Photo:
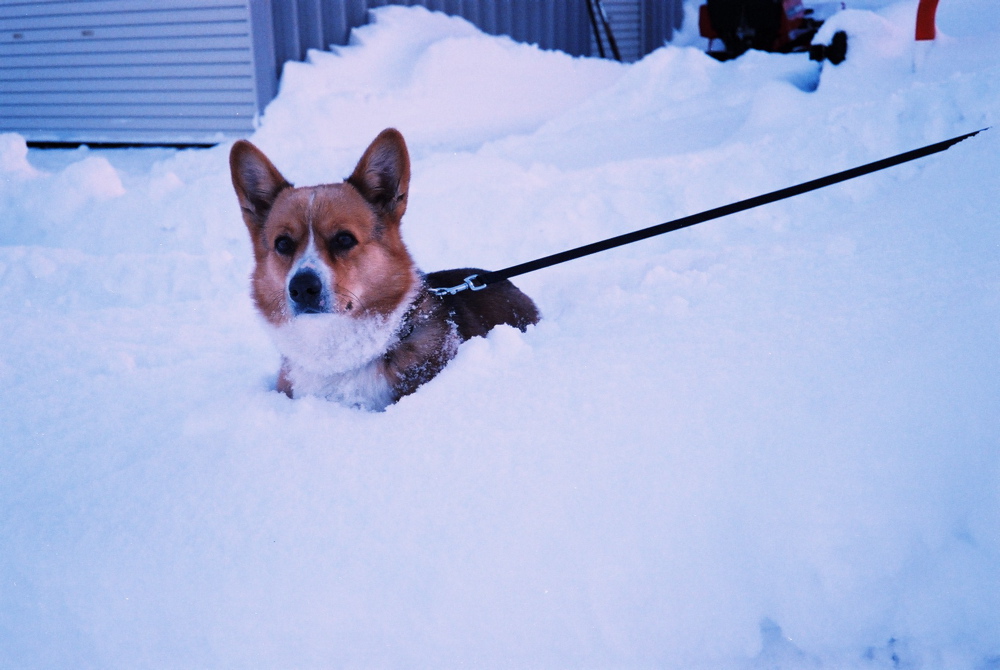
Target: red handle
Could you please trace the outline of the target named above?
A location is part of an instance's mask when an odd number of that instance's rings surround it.
[[[938,0],[920,0],[917,11],[916,30],[915,39],[919,41],[930,40],[934,40],[936,36],[935,17]]]

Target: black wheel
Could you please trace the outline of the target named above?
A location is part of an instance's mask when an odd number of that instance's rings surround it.
[[[830,44],[826,51],[826,57],[833,65],[838,65],[846,59],[848,45],[847,44],[847,34],[843,31],[837,31],[834,35]]]
[[[809,50],[810,59],[817,61],[829,60],[834,65],[838,65],[846,59],[847,49],[847,34],[843,31],[837,31],[832,38],[830,45],[816,44],[810,45]]]

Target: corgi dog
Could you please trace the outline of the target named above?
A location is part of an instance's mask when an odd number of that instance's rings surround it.
[[[423,274],[417,268],[401,238],[400,225],[407,203],[411,164],[404,139],[396,129],[386,129],[370,144],[351,175],[342,183],[294,188],[256,146],[244,140],[236,141],[229,155],[232,181],[252,244],[255,262],[251,278],[251,295],[282,358],[276,389],[292,397],[314,395],[368,410],[382,410],[437,375],[456,353],[460,343],[503,323],[523,330],[541,318],[533,301],[507,280],[480,290],[440,296],[429,291],[430,286],[453,286],[481,270],[471,268]]]

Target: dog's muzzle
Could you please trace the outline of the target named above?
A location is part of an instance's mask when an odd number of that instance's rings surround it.
[[[297,272],[288,283],[288,294],[296,315],[303,314],[319,314],[327,311],[324,301],[322,280],[316,272],[310,269],[304,269]]]

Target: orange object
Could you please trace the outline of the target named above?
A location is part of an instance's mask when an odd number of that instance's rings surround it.
[[[936,38],[936,31],[935,18],[938,0],[920,0],[918,4],[915,37],[917,41],[933,40]]]
[[[704,4],[699,7],[699,31],[701,36],[710,39],[717,39],[719,36],[711,22],[708,11],[708,6]]]

